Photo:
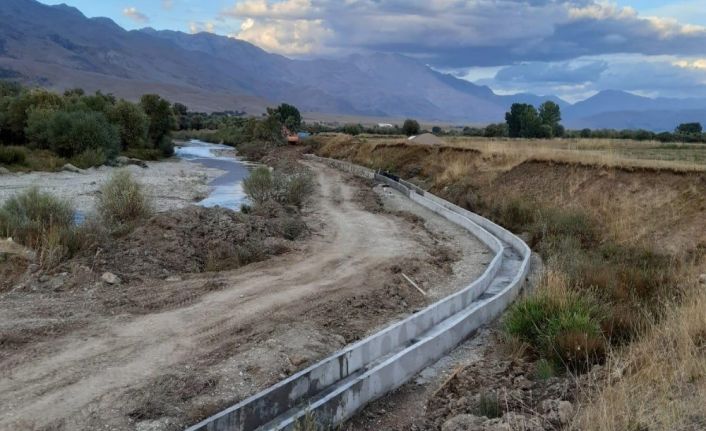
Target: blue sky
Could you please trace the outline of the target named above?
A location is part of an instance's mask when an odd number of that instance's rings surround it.
[[[360,52],[394,52],[414,57],[437,69],[490,87],[498,93],[529,92],[558,95],[572,101],[582,99],[604,89],[621,89],[648,96],[706,97],[706,0],[640,0],[636,1],[608,0],[240,0],[41,0],[48,4],[66,3],[79,9],[88,16],[107,16],[126,29],[150,27],[188,32],[208,31],[249,41],[267,50],[296,58],[335,57]]]

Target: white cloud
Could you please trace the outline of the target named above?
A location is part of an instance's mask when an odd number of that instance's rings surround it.
[[[144,24],[149,22],[149,18],[144,14],[134,7],[127,7],[122,10],[123,15],[138,23]]]
[[[193,22],[189,22],[189,32],[192,34],[203,32],[214,33],[215,31],[215,24],[212,22],[197,22],[191,21]]]

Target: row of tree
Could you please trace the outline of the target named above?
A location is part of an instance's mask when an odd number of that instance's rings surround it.
[[[176,126],[176,118],[171,103],[155,94],[142,95],[139,103],[134,103],[99,92],[90,95],[79,89],[68,90],[61,94],[38,88],[26,88],[14,83],[0,81],[0,143],[49,150],[61,157],[69,158],[86,153],[99,154],[105,159],[111,158],[123,151],[152,158],[172,155],[173,149],[170,133]]]

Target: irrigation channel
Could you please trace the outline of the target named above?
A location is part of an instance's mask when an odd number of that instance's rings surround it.
[[[209,143],[198,140],[191,140],[184,145],[175,147],[176,156],[189,162],[198,163],[207,167],[223,170],[224,174],[216,178],[209,184],[213,188],[207,197],[196,204],[206,207],[218,206],[239,211],[242,204],[248,202],[247,197],[243,189],[243,181],[248,177],[250,171],[256,166],[231,155],[222,155],[226,153],[233,153],[233,148],[225,145]]]
[[[527,244],[507,230],[478,215],[465,210],[396,177],[381,175],[371,170],[344,162],[308,155],[310,159],[326,163],[336,168],[383,183],[422,206],[437,213],[466,230],[488,246],[495,256],[483,274],[461,290],[396,323],[344,349],[253,396],[191,427],[186,431],[216,431],[293,430],[304,417],[314,418],[321,429],[329,429],[351,417],[368,403],[399,387],[419,372],[448,353],[475,330],[499,316],[516,297],[525,283],[528,275],[531,252]]]

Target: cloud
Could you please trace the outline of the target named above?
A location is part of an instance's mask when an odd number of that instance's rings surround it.
[[[672,18],[643,17],[633,8],[623,7],[597,0],[490,0],[476,1],[454,0],[240,0],[222,12],[220,18],[237,28],[247,21],[247,30],[240,29],[233,32],[235,36],[260,44],[263,48],[291,55],[372,51],[395,52],[417,57],[437,67],[499,66],[526,61],[562,61],[584,56],[618,53],[630,53],[654,55],[706,55],[706,28],[689,24],[683,24]]]
[[[556,94],[571,101],[580,100],[599,91],[609,89],[620,89],[654,97],[706,97],[706,59],[698,58],[679,59],[673,56],[615,55],[581,58],[569,61],[526,63],[504,67],[498,71],[494,77],[475,80],[476,83],[486,85],[501,93],[506,94],[530,90],[542,94]]]
[[[144,24],[150,21],[148,16],[144,14],[134,7],[127,7],[122,10],[123,15],[134,21],[138,23]]]
[[[193,22],[189,22],[189,32],[192,34],[201,33],[199,32],[215,33],[215,24],[212,22],[197,22],[191,21]]]

